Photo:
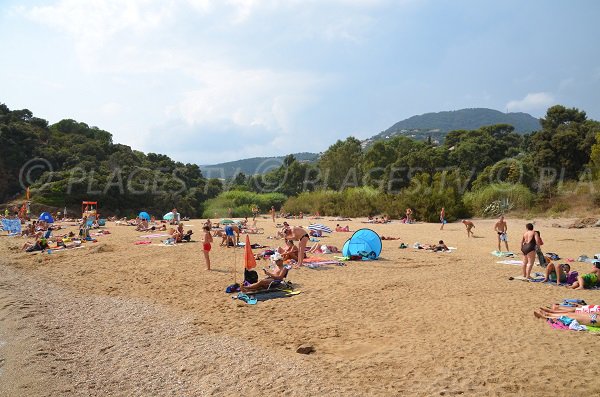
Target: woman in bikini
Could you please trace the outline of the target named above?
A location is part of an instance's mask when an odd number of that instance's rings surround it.
[[[286,240],[294,240],[299,241],[298,250],[299,248],[298,256],[298,260],[296,268],[302,266],[305,255],[307,244],[310,239],[309,233],[304,229],[300,227],[296,226],[291,226],[287,225],[289,226],[284,226],[284,229],[282,231],[284,235]]]
[[[529,279],[531,278],[530,274],[535,261],[536,251],[536,247],[542,245],[540,238],[534,231],[534,227],[532,223],[528,223],[526,226],[526,231],[523,235],[521,243],[521,250],[523,254],[523,262],[522,267],[523,277]]]

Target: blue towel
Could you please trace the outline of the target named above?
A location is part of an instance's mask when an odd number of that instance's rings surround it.
[[[1,220],[3,229],[9,233],[10,234],[20,234],[21,232],[21,223],[20,219],[3,219]]]

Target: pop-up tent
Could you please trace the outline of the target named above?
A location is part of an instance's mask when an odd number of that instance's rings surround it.
[[[54,223],[54,220],[51,214],[47,212],[44,212],[40,215],[39,220],[48,223]]]
[[[377,259],[381,253],[382,248],[382,244],[380,236],[377,233],[370,229],[359,229],[353,234],[351,238],[346,241],[342,249],[342,254],[347,257],[359,255],[366,259]]]
[[[151,219],[150,215],[146,212],[142,211],[143,212],[140,212],[138,216],[140,219],[147,220],[147,221],[151,220]]]

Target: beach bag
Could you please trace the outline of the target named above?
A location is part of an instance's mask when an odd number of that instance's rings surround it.
[[[258,278],[258,274],[256,271],[252,270],[245,269],[244,274],[244,280],[247,282],[251,284],[258,282],[259,276]]]

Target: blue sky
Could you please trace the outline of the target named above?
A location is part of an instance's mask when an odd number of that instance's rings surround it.
[[[518,1],[406,0],[72,0],[21,1],[3,0],[0,10],[0,101],[12,109],[26,108],[52,123],[68,117],[112,132],[115,141],[142,151],[164,153],[179,161],[208,164],[249,157],[279,155],[303,151],[321,152],[337,140],[352,136],[365,139],[414,114],[471,107],[487,107],[504,111],[524,111],[541,118],[548,107],[556,103],[585,110],[590,118],[600,120],[600,53],[598,49],[600,2],[545,0]]]

